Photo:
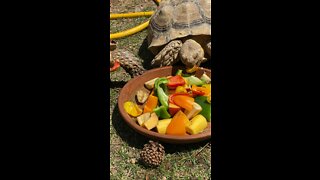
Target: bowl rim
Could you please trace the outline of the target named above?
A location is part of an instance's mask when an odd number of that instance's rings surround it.
[[[198,134],[194,135],[182,136],[172,135],[162,134],[152,131],[146,129],[138,125],[127,112],[126,112],[121,104],[125,102],[126,100],[123,95],[122,95],[126,88],[127,87],[128,87],[132,84],[138,79],[145,75],[152,74],[153,72],[165,69],[171,69],[174,67],[170,66],[165,66],[167,67],[162,67],[153,69],[146,71],[143,75],[139,76],[136,77],[130,80],[124,85],[120,91],[118,99],[118,108],[123,120],[133,129],[137,132],[152,139],[155,139],[166,142],[178,144],[181,143],[190,143],[202,141],[211,138],[211,129],[203,133]],[[201,68],[204,70],[212,72],[210,71],[212,70],[205,68]],[[211,122],[208,122],[210,125],[211,126]]]

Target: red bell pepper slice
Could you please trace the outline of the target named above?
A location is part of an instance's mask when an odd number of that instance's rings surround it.
[[[171,89],[175,89],[176,87],[185,85],[185,80],[179,75],[175,75],[177,76],[173,76],[168,79],[169,80],[167,86]]]
[[[120,62],[117,60],[116,60],[113,67],[110,68],[110,72],[117,70],[120,66]]]
[[[203,96],[205,93],[204,92],[195,90],[196,91],[192,91],[192,92],[194,95],[195,96]]]

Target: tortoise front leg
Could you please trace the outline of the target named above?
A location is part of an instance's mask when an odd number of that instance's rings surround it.
[[[182,45],[182,41],[178,40],[173,40],[164,47],[155,57],[152,61],[151,64],[153,66],[161,66],[159,67],[166,66],[170,66],[176,63],[178,59],[177,58]]]

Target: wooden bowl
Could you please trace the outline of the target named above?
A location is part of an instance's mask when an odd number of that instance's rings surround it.
[[[144,87],[144,83],[152,79],[159,77],[164,77],[168,76],[173,75],[177,72],[177,70],[183,67],[176,67],[168,66],[154,69],[147,71],[142,75],[132,79],[121,89],[120,94],[118,100],[118,106],[121,114],[125,122],[132,128],[137,132],[151,139],[173,144],[178,144],[193,143],[203,141],[211,138],[211,123],[209,122],[207,127],[202,133],[194,135],[177,136],[173,135],[168,135],[157,133],[158,132],[148,130],[138,125],[128,113],[124,109],[124,103],[127,101],[137,102],[135,98],[136,92],[139,90],[144,90],[150,92]],[[205,72],[211,78],[211,70],[203,68],[201,70],[197,71],[196,76],[199,77]],[[144,105],[140,105],[141,109]]]

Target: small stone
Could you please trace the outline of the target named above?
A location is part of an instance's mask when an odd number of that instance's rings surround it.
[[[135,158],[134,158],[130,160],[130,163],[135,164],[137,162]]]

